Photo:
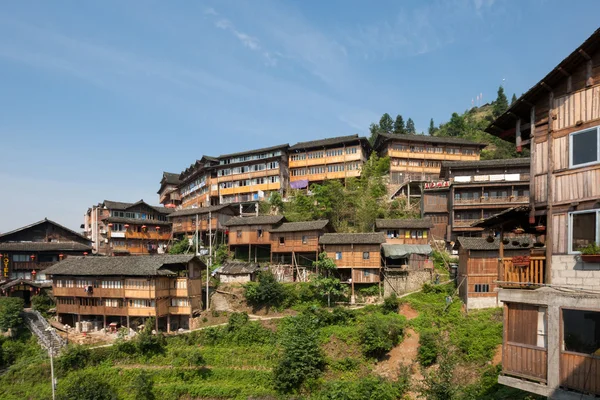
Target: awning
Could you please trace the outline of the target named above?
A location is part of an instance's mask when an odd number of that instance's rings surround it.
[[[290,182],[290,187],[293,189],[300,189],[308,187],[308,180],[300,180],[296,181]]]
[[[382,244],[384,257],[394,259],[405,258],[412,254],[428,255],[432,253],[432,249],[430,245],[399,244]]]

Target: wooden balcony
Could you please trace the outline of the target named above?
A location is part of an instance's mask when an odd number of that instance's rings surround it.
[[[352,170],[350,171],[324,172],[324,173],[290,176],[290,182],[302,180],[317,181],[321,181],[331,179],[343,179],[353,177],[360,177],[360,170]]]
[[[503,347],[502,362],[503,370],[503,374],[517,376],[515,377],[524,378],[538,382],[545,383],[547,379],[547,351],[545,348],[510,342],[506,342]]]
[[[187,219],[181,222],[173,222],[172,228],[174,233],[190,232],[194,232],[196,229],[195,216],[190,217],[186,217]],[[199,218],[198,231],[208,231],[208,222],[206,219],[202,220],[202,218],[207,218],[207,215],[200,215]],[[211,227],[213,231],[217,230],[218,226],[218,219],[214,215],[211,222]]]
[[[181,306],[177,307],[173,306],[170,306],[169,309],[169,314],[174,314],[187,315],[191,314],[191,306]]]
[[[455,205],[474,205],[497,204],[504,204],[508,203],[513,204],[523,203],[528,204],[529,202],[529,196],[494,196],[492,197],[480,197],[464,199],[455,199],[454,202]]]
[[[440,153],[426,152],[416,152],[396,150],[392,148],[388,148],[388,155],[392,158],[397,158],[435,160],[458,161],[466,161],[479,160],[480,156],[477,152],[473,155],[455,154]]]
[[[292,160],[290,157],[289,164],[289,168],[299,168],[309,166],[324,166],[332,164],[338,164],[348,162],[365,160],[364,159],[362,152],[358,152],[354,154],[345,154],[337,156],[333,156],[318,158],[306,158],[302,160]]]
[[[185,288],[171,288],[169,292],[170,296],[175,297],[188,297],[188,289],[187,287]]]
[[[569,389],[575,390],[582,393],[588,393],[600,396],[600,357],[571,352],[563,351],[560,355],[560,386]]]
[[[155,240],[168,241],[171,236],[171,232],[156,232],[153,228],[149,228],[148,232],[128,232],[130,231],[125,232],[125,239],[134,239]]]
[[[223,196],[227,195],[244,194],[256,192],[261,191],[270,191],[279,190],[281,186],[280,187],[280,182],[271,183],[252,185],[228,188],[222,188],[219,193]]]
[[[455,219],[453,222],[453,226],[456,227],[466,227],[471,228],[473,223],[480,221],[479,219]]]
[[[530,257],[529,266],[523,267],[514,266],[511,258],[505,258],[500,261],[499,275],[498,280],[499,280],[498,285],[503,288],[536,288],[545,283],[545,257],[541,256],[542,257]]]
[[[139,316],[143,317],[156,316],[156,311],[154,307],[128,307],[128,314],[126,315],[133,316]]]

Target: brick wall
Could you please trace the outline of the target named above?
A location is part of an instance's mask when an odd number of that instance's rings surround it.
[[[596,290],[600,290],[600,264],[586,263],[580,261],[576,255],[554,255],[552,258],[551,270],[552,278],[552,285],[569,286],[586,289]]]

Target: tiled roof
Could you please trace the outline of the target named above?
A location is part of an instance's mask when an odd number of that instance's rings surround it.
[[[495,238],[493,243],[487,242],[486,238],[476,237],[458,237],[457,241],[458,241],[460,246],[467,250],[499,250],[500,241],[499,238]],[[529,250],[532,244],[532,240],[527,237],[522,238],[510,239],[509,243],[504,245],[504,250]],[[529,248],[525,248],[519,245],[516,246],[512,244],[512,240],[517,240],[521,243],[525,241],[530,244]]]
[[[0,244],[0,251],[23,251],[25,252],[30,251],[34,252],[49,251],[64,251],[91,252],[92,248],[91,245],[87,245],[75,242],[5,242]]]
[[[180,179],[179,178],[180,174],[173,173],[167,172],[163,172],[163,179],[166,184],[171,184],[176,185],[180,183]]]
[[[354,135],[337,137],[318,140],[309,141],[305,142],[300,142],[295,144],[289,148],[290,151],[308,149],[316,147],[323,147],[335,145],[340,145],[346,143],[361,141],[361,142],[368,143],[368,140],[364,137],[360,137],[356,134]]]
[[[6,237],[13,234],[33,227],[37,225],[40,225],[44,223],[49,223],[72,234],[77,236],[86,242],[91,243],[89,239],[81,234],[74,231],[64,226],[46,218],[44,219],[23,227],[15,229],[15,230],[0,234],[0,242]]]
[[[217,270],[217,274],[234,275],[241,275],[250,274],[255,272],[259,269],[259,265],[255,263],[250,263],[238,261],[227,261]]]
[[[424,219],[376,219],[375,224],[376,228],[381,229],[424,229],[431,228],[434,226],[430,218],[426,218]]]
[[[471,145],[484,148],[488,144],[484,143],[479,143],[468,140],[463,138],[453,137],[448,137],[444,136],[442,137],[425,135],[411,134],[395,134],[379,133],[377,139],[377,140],[381,140],[380,137],[384,139],[391,140],[405,141],[426,143],[459,144]]]
[[[225,209],[230,209],[230,204],[225,204],[223,205],[219,205],[206,207],[192,208],[179,210],[175,211],[168,216],[168,218],[172,218],[184,216],[195,215],[199,215],[206,214],[210,212],[217,212],[221,211]]]
[[[140,200],[134,203],[119,202],[107,200],[104,200],[103,204],[107,209],[112,210],[124,211],[134,206],[138,205],[143,204],[155,210],[160,213],[165,214],[169,214],[174,211],[172,209],[160,206],[153,206],[149,204],[142,200]]]
[[[376,233],[327,233],[321,236],[319,240],[319,244],[379,244],[387,242],[385,236],[381,231]]]
[[[263,216],[245,217],[240,216],[229,219],[224,225],[227,226],[236,226],[259,225],[274,225],[284,221],[284,217],[279,215],[261,215]]]
[[[48,268],[44,272],[48,275],[61,276],[96,276],[100,275],[109,276],[148,276],[171,275],[175,274],[167,268],[169,265],[178,264],[186,264],[196,257],[192,254],[184,254],[182,255],[160,255],[138,256],[106,257],[97,256],[79,257],[70,257]]]
[[[275,233],[293,232],[297,232],[315,230],[321,230],[325,228],[329,222],[328,220],[315,220],[317,221],[312,221],[290,222],[284,223],[277,227],[270,230],[270,232]]]
[[[480,168],[491,167],[514,166],[523,166],[525,167],[530,165],[530,158],[514,158],[512,159],[499,159],[489,160],[467,161],[442,161],[442,168]]]
[[[279,145],[270,147],[251,150],[240,152],[221,155],[218,158],[220,159],[234,157],[248,154],[252,154],[271,151],[276,150],[287,148],[289,147],[289,144],[283,144]]]

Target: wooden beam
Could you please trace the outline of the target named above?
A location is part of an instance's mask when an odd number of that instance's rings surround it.
[[[586,70],[586,87],[592,86],[594,83],[594,79],[592,73],[592,71],[593,63],[591,59],[587,61]]]
[[[528,140],[522,140],[521,143],[522,146],[529,145],[531,143],[531,139],[526,139]]]
[[[570,76],[571,74],[563,68],[562,67],[558,67],[558,71],[560,72],[566,77]]]
[[[552,87],[550,86],[546,83],[542,81],[542,82],[539,84],[547,90],[550,91],[552,91]]]
[[[533,107],[533,104],[530,102],[524,99],[522,99],[518,100],[529,107]]]
[[[567,78],[567,91],[568,93],[572,92],[572,77],[570,74]]]
[[[518,115],[511,111],[507,111],[507,113],[506,114],[518,120],[519,119],[521,118]]]
[[[516,149],[519,154],[522,150],[521,129],[521,120],[519,117],[516,122],[515,135],[515,139]]]
[[[583,49],[579,49],[578,51],[580,55],[582,55],[587,61],[591,60],[591,58]]]

